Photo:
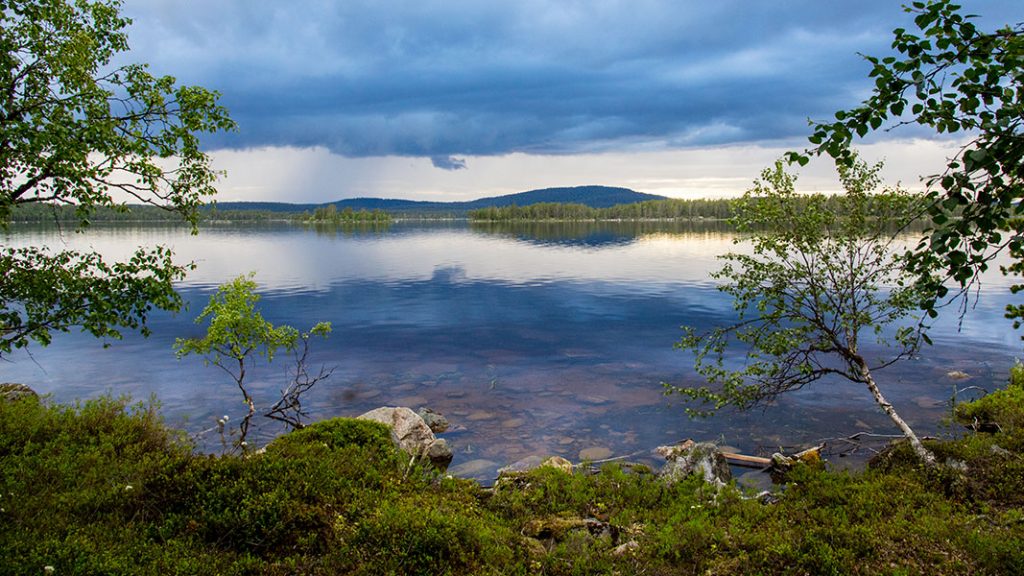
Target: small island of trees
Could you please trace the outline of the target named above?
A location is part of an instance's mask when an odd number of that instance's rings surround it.
[[[382,210],[376,209],[371,211],[364,209],[356,211],[349,206],[339,211],[334,203],[316,208],[311,214],[304,215],[303,221],[316,224],[354,224],[371,223],[378,224],[389,223],[391,219],[390,215]]]

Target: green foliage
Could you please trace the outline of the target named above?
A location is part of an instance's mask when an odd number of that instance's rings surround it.
[[[261,357],[270,363],[279,350],[294,351],[301,343],[304,352],[297,361],[297,379],[305,375],[304,363],[310,338],[314,336],[327,337],[331,330],[330,323],[320,322],[304,334],[288,325],[275,326],[264,318],[257,308],[259,296],[255,291],[257,286],[251,275],[238,277],[220,286],[196,320],[196,324],[208,321],[207,333],[203,338],[177,339],[174,346],[178,358],[193,354],[202,355],[205,363],[215,365],[229,374],[240,390],[248,407],[248,413],[239,426],[240,436],[237,442],[244,450],[249,423],[256,411],[255,402],[245,383],[248,368],[254,358]],[[330,374],[322,372],[320,376],[297,384],[293,406],[298,404],[298,394]],[[297,423],[297,418],[302,415],[301,406],[296,406],[298,414],[290,420],[286,417],[284,421]],[[285,394],[285,400],[296,387],[292,385]]]
[[[768,506],[729,489],[715,495],[695,477],[669,487],[657,476],[610,464],[595,474],[539,469],[497,489],[490,495],[473,482],[405,474],[385,426],[342,417],[281,436],[261,455],[216,457],[193,454],[180,435],[163,427],[153,408],[103,398],[72,407],[51,406],[30,397],[0,405],[0,573],[32,574],[52,565],[55,574],[550,574],[938,574],[1021,574],[1024,563],[1024,479],[1024,434],[1019,430],[930,445],[940,456],[965,460],[970,474],[920,468],[906,445],[898,445],[865,473],[832,473],[797,466],[777,503]],[[607,522],[608,532],[598,537],[580,528],[585,517]],[[611,547],[633,540],[638,547],[631,553],[611,555]]]
[[[487,525],[467,514],[466,506],[477,507],[475,502],[457,499],[438,499],[433,493],[420,497],[414,497],[395,501],[384,500],[374,512],[356,525],[348,527],[349,533],[345,539],[345,547],[339,551],[351,564],[351,574],[469,574],[484,573],[489,568],[496,573],[513,559],[513,549],[506,543],[512,534],[507,528]]]
[[[697,371],[716,387],[668,387],[669,391],[706,403],[714,410],[730,405],[745,409],[830,375],[838,375],[854,382],[865,383],[865,370],[885,366],[914,352],[922,326],[910,315],[921,298],[915,286],[904,284],[904,263],[892,245],[892,228],[908,223],[916,213],[918,198],[897,190],[880,197],[870,194],[878,185],[879,165],[869,166],[859,161],[848,167],[838,166],[847,194],[827,200],[822,195],[797,196],[794,177],[786,172],[781,163],[765,171],[752,189],[736,202],[734,224],[749,236],[736,241],[752,243],[751,254],[731,253],[723,256],[727,264],[713,276],[726,282],[720,289],[733,297],[738,323],[701,335],[689,327],[677,347],[695,351]],[[870,334],[880,344],[895,344],[893,355],[869,366],[860,354],[862,332]],[[725,356],[733,345],[746,346],[747,360],[741,369],[730,369]],[[885,329],[902,324],[890,341]]]
[[[29,0],[0,2],[0,106],[4,120],[0,124],[0,227],[7,228],[16,206],[39,203],[73,206],[78,226],[85,227],[97,207],[125,209],[124,197],[167,208],[195,225],[198,205],[213,193],[216,176],[196,134],[234,128],[225,110],[217,104],[218,94],[193,86],[176,86],[174,78],[152,76],[143,65],[110,66],[113,60],[128,48],[125,30],[130,22],[119,14],[119,0],[79,1]],[[78,326],[97,336],[118,338],[120,329],[144,327],[151,307],[175,310],[182,304],[172,285],[189,267],[173,264],[166,249],[139,250],[130,263],[107,265],[97,254],[68,251],[55,253],[31,247],[22,249],[4,248],[0,263],[0,355],[34,341],[47,345],[52,331]]]
[[[470,211],[467,215],[472,222],[539,222],[624,221],[673,220],[704,220],[723,221],[734,219],[736,206],[733,201],[724,199],[714,200],[665,199],[617,205],[609,208],[594,208],[579,204],[541,203],[524,206],[489,207]],[[821,209],[832,212],[845,210],[840,196],[825,196],[811,197],[795,195],[790,199],[794,204],[794,210],[800,210],[807,204],[816,204]],[[891,202],[900,201],[900,194],[892,195],[887,192],[880,192],[864,207],[870,217],[884,219],[891,217]],[[892,225],[898,226],[900,221]]]
[[[1005,389],[998,390],[972,402],[959,404],[955,407],[954,416],[958,422],[973,429],[984,430],[996,429],[1006,431],[1024,430],[1024,364],[1017,361],[1012,368],[1008,385]]]
[[[179,358],[191,354],[203,355],[207,362],[220,366],[232,361],[241,365],[242,374],[233,374],[236,380],[244,379],[244,361],[251,356],[260,356],[271,362],[277,351],[294,349],[300,338],[298,330],[289,326],[276,327],[264,318],[256,306],[260,298],[256,291],[257,286],[251,275],[240,276],[220,286],[215,294],[211,296],[209,303],[195,320],[197,324],[208,321],[207,334],[201,339],[177,339],[174,346]],[[330,330],[329,324],[319,324],[310,332],[315,333]]]
[[[433,486],[422,476],[404,474],[385,426],[375,423],[339,418],[281,437],[266,454],[249,457],[193,455],[177,434],[163,427],[150,407],[138,406],[126,411],[124,403],[104,399],[71,408],[49,408],[34,399],[0,403],[0,545],[0,573],[37,573],[52,565],[57,573],[107,574],[398,573],[433,573],[484,574],[486,565],[499,566],[515,558],[514,535],[479,508],[474,490],[454,490],[452,481]]]
[[[998,251],[1008,248],[1016,261],[1007,271],[1019,274],[1024,269],[1021,230],[1013,221],[1019,216],[1024,189],[1024,35],[1023,23],[988,31],[977,28],[974,16],[962,15],[960,6],[949,0],[915,1],[905,9],[914,15],[915,30],[895,29],[892,46],[895,54],[881,58],[868,56],[874,85],[871,96],[855,108],[837,111],[834,122],[814,123],[810,142],[816,147],[808,153],[827,154],[847,164],[851,159],[850,145],[854,137],[863,137],[876,130],[912,123],[943,133],[964,133],[969,140],[948,162],[943,173],[929,177],[929,215],[933,230],[918,248],[913,262],[930,294],[923,307],[933,311],[948,289],[930,272],[941,269],[963,289],[978,277]],[[1010,306],[1007,315],[1018,320],[1024,316],[1024,307]],[[807,162],[806,155],[789,153],[791,161]]]
[[[167,248],[138,249],[127,262],[106,263],[99,254],[69,250],[53,252],[46,248],[26,247],[22,248],[0,248],[0,270],[4,271],[0,284],[0,356],[25,347],[33,340],[45,346],[51,342],[53,331],[67,332],[75,325],[97,337],[117,339],[121,337],[120,328],[140,329],[144,335],[150,334],[145,320],[153,307],[170,310],[179,308],[180,299],[173,288],[173,282],[182,279],[190,267],[173,264],[171,252]]]
[[[352,446],[385,454],[394,451],[390,428],[378,422],[348,418],[332,418],[297,430],[278,438],[267,447],[268,451],[289,451],[299,446],[304,449],[310,445],[321,445],[329,450],[338,450]]]
[[[703,403],[704,408],[687,408],[690,415],[707,415],[727,405],[747,409],[832,375],[866,387],[877,404],[912,443],[924,464],[934,465],[934,458],[884,396],[874,380],[873,372],[914,354],[922,340],[927,341],[926,326],[912,313],[927,296],[921,284],[908,282],[907,260],[894,244],[894,231],[910,223],[920,211],[919,198],[896,189],[880,197],[870,194],[880,185],[880,164],[870,166],[853,156],[848,164],[836,164],[845,192],[828,207],[822,195],[809,195],[798,201],[794,177],[786,172],[781,161],[763,172],[760,180],[736,204],[733,223],[740,232],[747,232],[752,249],[750,254],[731,253],[721,257],[728,263],[712,277],[727,281],[719,289],[733,297],[738,319],[733,325],[699,333],[689,327],[676,347],[694,351],[696,371],[712,386],[666,386],[666,391]],[[885,350],[870,361],[862,352],[862,336],[869,336]],[[741,368],[733,368],[726,355],[736,345],[746,348],[746,359]]]
[[[363,209],[356,211],[349,207],[339,211],[333,203],[314,209],[313,213],[305,219],[306,222],[320,224],[332,224],[339,225],[343,224],[386,223],[390,222],[391,218],[386,212],[377,209],[370,211]]]
[[[98,223],[125,223],[152,222],[182,224],[181,214],[162,207],[136,203],[121,207],[95,206],[89,216],[90,225]],[[10,219],[11,223],[49,223],[78,225],[77,207],[52,203],[31,203],[17,205],[12,211]],[[215,221],[248,222],[287,221],[297,217],[296,213],[277,212],[266,210],[225,210],[219,209],[212,202],[199,208],[196,216],[199,224]]]
[[[102,399],[71,407],[47,407],[33,398],[0,404],[0,536],[0,546],[5,552],[0,560],[0,573],[37,573],[46,565],[59,565],[68,573],[127,573],[126,559],[145,546],[134,537],[121,540],[132,524],[153,519],[153,513],[144,496],[152,483],[177,474],[190,457],[190,450],[175,433],[163,427],[154,408],[137,405],[126,410],[126,402]]]

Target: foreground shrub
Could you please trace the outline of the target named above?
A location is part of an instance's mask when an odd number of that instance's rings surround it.
[[[958,422],[972,429],[991,432],[996,431],[1014,432],[1024,428],[1024,365],[1017,361],[1011,369],[1011,374],[1007,387],[987,395],[975,401],[957,405],[954,414]]]
[[[0,405],[0,574],[38,574],[50,565],[56,574],[526,574],[567,575],[590,574],[1024,574],[1024,465],[1019,431],[972,435],[955,442],[933,442],[928,445],[940,459],[964,463],[937,471],[922,467],[906,445],[896,445],[863,473],[836,473],[796,467],[775,504],[765,504],[730,487],[718,492],[694,477],[671,486],[645,469],[608,464],[597,474],[540,469],[488,491],[471,481],[438,477],[408,466],[393,447],[388,430],[377,423],[345,419],[328,420],[278,438],[264,453],[247,457],[197,455],[177,433],[164,428],[152,407],[106,398],[69,407],[53,406],[29,398]]]

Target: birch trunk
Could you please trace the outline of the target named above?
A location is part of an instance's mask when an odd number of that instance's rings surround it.
[[[898,427],[909,441],[915,453],[924,464],[930,467],[937,465],[936,458],[932,452],[925,448],[915,433],[909,426],[897,413],[891,404],[885,399],[873,378],[868,367],[863,359],[857,358],[857,369],[863,380],[872,394],[876,402]]]

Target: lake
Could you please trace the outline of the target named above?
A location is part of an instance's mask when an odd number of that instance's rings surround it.
[[[663,397],[661,383],[698,384],[689,355],[673,349],[684,324],[707,328],[733,319],[731,300],[718,292],[708,273],[718,267],[717,255],[733,249],[733,235],[724,225],[667,223],[478,225],[450,223],[398,223],[381,230],[318,229],[286,224],[206,225],[197,237],[178,226],[95,226],[80,234],[33,226],[13,226],[4,243],[92,249],[120,258],[142,243],[171,245],[181,261],[195,261],[197,268],[179,288],[190,308],[179,315],[156,314],[148,340],[132,333],[104,349],[102,342],[78,333],[56,335],[53,345],[16,354],[0,366],[0,380],[24,383],[62,403],[107,394],[157,399],[168,424],[196,433],[209,428],[225,413],[237,422],[245,412],[238,389],[224,373],[194,357],[177,360],[171,348],[175,338],[200,336],[205,328],[192,322],[218,284],[252,270],[260,287],[262,312],[270,321],[307,329],[317,321],[330,321],[335,329],[328,340],[313,342],[312,366],[336,367],[332,377],[312,390],[304,400],[314,419],[353,415],[384,405],[426,406],[447,416],[454,428],[446,436],[455,453],[453,472],[483,480],[493,479],[497,468],[536,453],[569,458],[633,455],[632,460],[648,461],[650,448],[688,438],[716,441],[754,455],[805,446],[859,432],[898,433],[862,387],[838,381],[820,382],[749,414],[724,413],[707,420],[689,420],[676,399]],[[916,358],[876,374],[879,384],[903,416],[922,434],[949,433],[942,423],[955,390],[975,385],[989,390],[1002,384],[1021,343],[1001,311],[1010,298],[1007,279],[991,272],[961,327],[951,314],[930,332],[934,342]],[[269,405],[288,379],[289,357],[280,355],[271,366],[259,365],[249,377],[258,404]],[[831,442],[832,462],[863,462],[870,450],[839,457],[847,443]],[[262,444],[283,430],[273,423],[259,422],[251,438]],[[219,441],[209,433],[196,440],[202,449],[217,450]],[[951,371],[965,372],[968,379],[954,380]]]

